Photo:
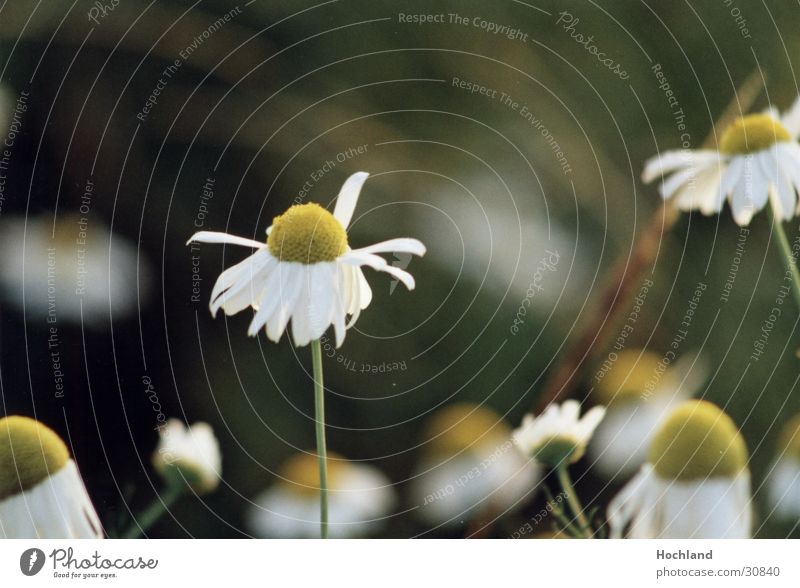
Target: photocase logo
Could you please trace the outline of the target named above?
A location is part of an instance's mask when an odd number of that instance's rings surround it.
[[[41,571],[45,563],[46,557],[43,551],[37,548],[30,548],[23,552],[20,558],[20,568],[22,573],[27,576],[33,576]]]
[[[393,255],[395,259],[391,264],[392,266],[403,270],[407,269],[412,259],[412,254],[403,252],[401,253],[394,253]],[[393,278],[390,283],[390,287],[389,291],[390,295],[392,295],[400,280]]]

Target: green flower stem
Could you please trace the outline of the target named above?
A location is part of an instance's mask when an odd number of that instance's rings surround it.
[[[161,495],[157,496],[151,504],[136,518],[131,526],[120,538],[131,539],[139,538],[157,522],[159,518],[173,506],[184,492],[184,486],[180,484],[173,484],[168,486]]]
[[[772,206],[770,204],[769,209],[770,217],[777,237],[776,241],[779,247],[789,274],[790,273],[792,281],[792,290],[795,301],[800,309],[800,273],[798,270],[795,257],[793,256],[790,244],[782,224],[775,216]]]
[[[313,365],[314,387],[317,454],[319,462],[320,494],[320,532],[323,539],[328,538],[328,496],[327,473],[327,455],[325,431],[324,384],[323,379],[322,354],[320,340],[313,340],[311,344]]]
[[[584,509],[580,503],[568,472],[568,468],[566,464],[562,464],[556,468],[556,473],[559,481],[565,494],[566,499],[586,538],[592,538],[593,533],[589,522],[584,513]]]

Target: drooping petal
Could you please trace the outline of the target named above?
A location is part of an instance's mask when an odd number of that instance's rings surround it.
[[[338,297],[337,284],[335,283],[336,269],[336,263],[319,263],[312,265],[309,272],[310,286],[310,301],[308,309],[300,309],[301,312],[308,312],[309,318],[310,331],[312,340],[320,338],[325,331],[332,322],[335,310],[338,305]]]
[[[295,263],[287,263],[286,280],[281,279],[280,305],[277,311],[268,319],[266,332],[269,339],[277,343],[285,330],[288,323],[297,305],[297,302],[303,286],[303,264]]]
[[[278,261],[266,249],[257,252],[240,263],[220,275],[213,291],[210,306],[212,315],[216,315],[219,308],[223,308],[225,314],[229,316],[238,313],[258,300],[269,273],[277,267]],[[224,286],[223,277],[231,282],[229,287],[221,293],[218,292],[220,286]],[[238,270],[231,276],[226,276],[226,272],[234,269]]]
[[[354,251],[350,251],[340,258],[342,262],[353,265],[366,265],[378,271],[388,273],[402,282],[409,290],[413,290],[415,286],[415,281],[412,275],[399,268],[389,265],[386,260],[376,255]]]
[[[354,250],[361,253],[380,253],[399,252],[410,253],[414,255],[421,256],[425,255],[426,251],[426,246],[417,239],[407,238],[396,238]]]
[[[349,177],[343,185],[337,197],[336,204],[334,209],[333,216],[347,229],[354,213],[362,186],[370,175],[366,172],[356,172]]]
[[[645,167],[642,175],[642,179],[646,184],[679,169],[692,167],[699,168],[711,165],[719,165],[723,158],[717,151],[709,150],[699,150],[695,151],[681,150],[670,150],[651,158],[645,163]]]
[[[229,244],[245,246],[256,248],[261,248],[266,246],[265,242],[257,241],[220,232],[205,231],[201,231],[196,233],[187,241],[186,245],[195,242],[218,244]]]

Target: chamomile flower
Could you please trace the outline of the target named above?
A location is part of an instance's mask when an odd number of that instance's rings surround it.
[[[719,408],[707,401],[689,400],[678,405],[665,420],[650,443],[647,460],[636,475],[609,504],[608,515],[611,537],[689,539],[750,538],[752,518],[747,448],[741,435],[732,420]]]
[[[422,256],[427,249],[416,239],[398,238],[357,249],[350,248],[346,231],[354,212],[361,189],[369,174],[358,172],[349,177],[340,190],[333,214],[315,203],[294,205],[275,219],[268,229],[266,243],[216,232],[198,232],[188,242],[222,243],[246,246],[256,250],[251,256],[223,272],[212,290],[210,308],[213,315],[221,308],[229,316],[250,306],[256,311],[247,332],[254,337],[264,326],[269,340],[277,342],[291,321],[292,337],[296,346],[303,346],[321,337],[331,324],[334,328],[336,347],[340,346],[345,338],[346,318],[350,314],[349,327],[354,324],[362,310],[368,306],[372,298],[372,292],[361,269],[365,266],[389,274],[399,280],[410,290],[415,287],[414,278],[407,272],[390,264],[376,253],[403,253]]]
[[[580,403],[576,400],[567,400],[562,405],[550,404],[540,416],[525,415],[521,427],[514,431],[514,439],[522,453],[540,463],[550,467],[557,467],[577,462],[584,454],[588,443],[594,431],[605,415],[605,408],[601,406],[593,407],[580,418]]]
[[[469,403],[458,403],[440,410],[433,416],[424,433],[424,453],[415,472],[411,488],[417,516],[432,527],[451,528],[491,521],[499,516],[523,506],[534,493],[541,478],[541,470],[538,465],[520,455],[514,447],[510,428],[497,413],[485,407]]]
[[[707,365],[694,354],[682,357],[674,363],[665,366],[663,358],[655,353],[635,349],[620,352],[612,366],[594,387],[593,394],[598,402],[607,406],[605,417],[597,428],[589,445],[588,453],[592,469],[607,479],[621,476],[626,478],[633,474],[645,461],[650,440],[663,420],[678,403],[688,399],[698,392],[707,376]]]
[[[198,422],[189,427],[177,419],[169,419],[166,425],[159,430],[160,441],[152,457],[153,466],[169,484],[186,484],[199,494],[206,494],[217,488],[221,475],[221,456],[218,442],[210,425],[203,422]]]
[[[783,117],[773,108],[762,113],[747,115],[738,119],[723,132],[718,143],[718,150],[675,150],[665,152],[647,161],[642,177],[646,183],[668,175],[659,188],[664,199],[673,199],[681,210],[699,209],[702,213],[708,215],[720,212],[727,198],[735,221],[738,225],[748,225],[754,213],[762,209],[769,200],[777,220],[790,220],[797,212],[797,192],[800,188],[800,147],[796,141],[800,132],[800,97]]]
[[[768,477],[767,484],[769,502],[775,513],[780,518],[793,521],[800,520],[800,414],[793,417],[784,427],[781,433],[779,443],[779,452]]]
[[[0,419],[0,537],[33,539],[102,538],[102,528],[77,468],[61,438],[53,431],[36,420],[20,416],[11,416]]]
[[[319,464],[315,454],[300,453],[288,458],[278,473],[279,481],[256,498],[248,516],[249,526],[257,536],[275,538],[313,538],[319,536],[320,521],[319,500]],[[376,468],[361,462],[351,462],[329,452],[328,458],[329,528],[330,538],[354,538],[370,535],[380,530],[396,501],[395,494],[388,479]]]
[[[146,300],[151,290],[150,265],[134,243],[118,233],[113,233],[98,219],[66,214],[53,221],[52,216],[4,217],[0,222],[0,248],[4,253],[0,258],[0,293],[6,301],[30,318],[52,320],[57,311],[57,318],[94,327],[107,327],[111,318],[120,319],[136,312],[137,304]]]

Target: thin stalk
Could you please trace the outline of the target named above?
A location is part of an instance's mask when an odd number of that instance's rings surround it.
[[[769,207],[769,214],[777,237],[776,242],[777,242],[787,270],[791,277],[792,289],[795,301],[800,309],[800,273],[797,268],[795,256],[792,254],[792,250],[788,239],[782,224],[776,217],[771,204]]]
[[[120,538],[131,539],[139,538],[157,522],[161,516],[169,510],[183,493],[184,489],[180,484],[173,484],[168,486],[161,495],[157,496],[153,502],[136,518],[131,526]]]
[[[316,437],[317,454],[319,463],[320,495],[320,532],[323,539],[328,538],[328,495],[327,472],[327,454],[325,434],[325,420],[324,387],[322,361],[322,354],[320,340],[316,340],[311,343],[313,367],[315,407]]]
[[[566,500],[584,533],[586,538],[592,538],[592,532],[590,524],[585,515],[584,510],[578,499],[570,477],[566,465],[562,465],[556,468],[558,479],[566,496]]]

